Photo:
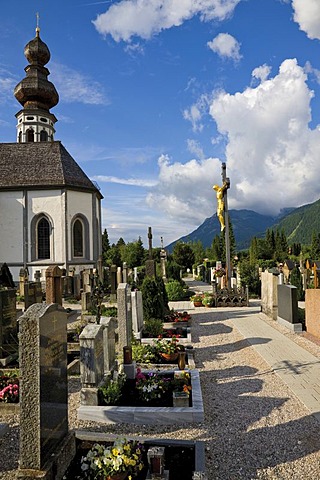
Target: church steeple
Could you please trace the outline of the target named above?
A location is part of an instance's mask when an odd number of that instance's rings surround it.
[[[15,97],[24,108],[16,114],[17,122],[17,141],[23,143],[30,142],[53,141],[55,132],[54,125],[57,120],[55,116],[50,113],[50,108],[56,106],[59,100],[58,94],[53,84],[47,78],[50,73],[45,66],[50,61],[50,52],[47,46],[40,38],[39,17],[37,13],[37,18],[36,37],[25,46],[24,53],[29,63],[25,69],[26,77],[15,87],[14,92]]]

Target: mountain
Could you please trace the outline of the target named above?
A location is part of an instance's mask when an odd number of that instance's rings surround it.
[[[286,208],[282,210],[278,216],[261,215],[251,210],[230,210],[229,213],[235,237],[237,249],[240,250],[249,248],[252,237],[263,237],[267,229],[278,230],[283,230],[287,237],[289,243],[311,244],[312,232],[320,233],[320,199],[313,203],[296,208]],[[200,240],[205,248],[210,247],[215,236],[220,234],[220,225],[216,213],[213,216],[208,218],[195,230],[189,234],[169,244],[166,248],[171,253],[174,246],[178,241],[189,242],[196,242]]]
[[[238,251],[249,247],[252,236],[260,237],[264,235],[265,231],[275,223],[278,217],[262,215],[251,210],[242,210],[230,210],[229,214],[232,225]],[[188,235],[184,236],[168,245],[166,248],[169,252],[172,252],[174,246],[177,242],[181,241],[186,243],[191,242],[196,242],[200,240],[205,248],[210,247],[215,236],[220,235],[220,224],[216,214],[208,218],[195,230]]]
[[[311,244],[312,232],[320,233],[320,199],[316,201],[316,202],[299,207],[286,214],[280,218],[278,220],[271,228],[274,230],[278,229],[283,230],[287,237],[289,243]]]

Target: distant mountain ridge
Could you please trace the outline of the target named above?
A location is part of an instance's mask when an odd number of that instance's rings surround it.
[[[282,210],[279,215],[275,216],[263,215],[253,211],[244,209],[240,210],[229,210],[230,217],[236,242],[237,250],[248,249],[253,237],[263,237],[268,229],[278,230],[283,230],[287,237],[289,243],[294,243],[311,244],[312,231],[320,232],[320,199],[313,203],[296,208],[287,208]],[[196,229],[189,234],[178,239],[167,246],[166,249],[171,253],[174,246],[178,241],[189,242],[196,242],[200,240],[205,248],[210,247],[215,236],[220,234],[220,224],[216,214],[208,218]]]

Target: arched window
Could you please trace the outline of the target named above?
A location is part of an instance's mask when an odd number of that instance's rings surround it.
[[[84,255],[84,244],[83,240],[84,240],[83,230],[83,226],[82,222],[78,219],[74,222],[73,227],[73,257],[83,257]]]
[[[37,224],[36,234],[37,236],[37,257],[39,260],[44,259],[50,259],[50,225],[48,221],[45,217],[41,217]]]
[[[34,133],[33,129],[28,129],[26,133],[27,133],[27,142],[31,142],[30,143],[34,142]]]
[[[44,142],[48,141],[48,133],[44,130],[43,129],[40,133],[40,142]]]
[[[18,143],[21,143],[22,141],[22,132],[20,129],[18,136]]]

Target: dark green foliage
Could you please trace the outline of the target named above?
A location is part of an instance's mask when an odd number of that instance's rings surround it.
[[[108,379],[103,386],[98,389],[98,393],[100,400],[101,405],[116,405],[120,399],[122,395],[123,386],[124,386],[126,378],[125,375],[119,374],[117,378],[113,380],[114,379]]]
[[[168,299],[163,280],[160,278],[149,277],[145,277],[142,283],[141,287],[143,303],[143,308],[144,316],[145,320],[152,318],[163,318],[169,311],[168,303]]]
[[[126,262],[128,267],[131,268],[137,267],[142,265],[144,261],[145,254],[145,250],[143,247],[143,243],[140,237],[137,241],[128,243],[122,247],[121,254],[121,258],[122,262]]]
[[[173,251],[173,258],[175,262],[185,269],[189,268],[192,269],[192,265],[194,264],[195,256],[195,255],[190,245],[182,242],[179,242],[174,246]]]
[[[143,329],[144,334],[152,338],[156,338],[163,333],[163,323],[162,319],[156,318],[148,318],[150,319],[145,320],[144,324]]]
[[[104,231],[102,235],[102,256],[104,265],[107,265],[107,254],[110,248],[110,245],[107,231],[105,228]]]
[[[303,285],[302,276],[298,267],[296,265],[292,270],[290,276],[289,281],[290,279],[290,284],[297,287],[297,300],[300,301],[304,301],[305,293],[303,289]]]
[[[248,286],[249,290],[249,293],[254,294],[260,296],[261,292],[261,283],[259,277],[259,273],[258,268],[255,264],[254,266],[248,259],[244,259],[239,263],[241,283],[242,287]]]
[[[166,277],[169,279],[180,281],[180,274],[181,266],[172,260],[168,260],[166,264]]]
[[[184,296],[184,289],[182,285],[179,281],[176,280],[166,283],[165,287],[169,301],[176,301],[183,300]]]
[[[320,258],[320,233],[315,233],[317,232],[313,231],[312,234],[311,242],[310,253],[312,260],[319,260]]]

